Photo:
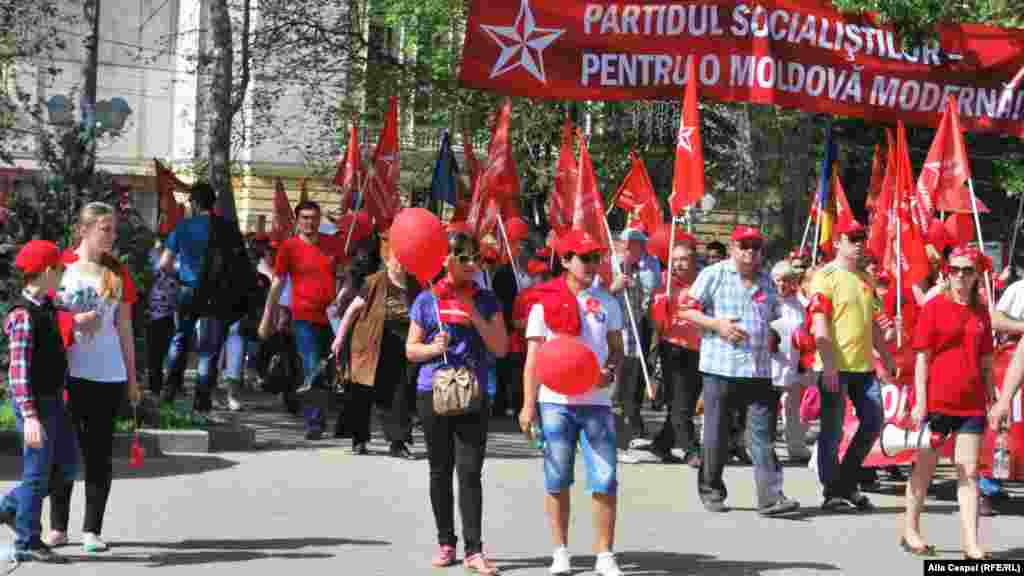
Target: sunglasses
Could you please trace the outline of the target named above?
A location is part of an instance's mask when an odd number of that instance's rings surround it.
[[[463,266],[467,266],[478,263],[480,259],[480,253],[475,253],[473,254],[460,254],[454,255],[456,262]]]
[[[760,251],[763,246],[763,242],[759,240],[741,240],[739,243],[739,247],[743,250],[747,250]]]
[[[976,271],[974,267],[970,266],[963,267],[955,266],[949,266],[949,272],[951,276],[969,276],[975,274]]]
[[[867,237],[866,234],[854,234],[847,236],[849,242],[854,243],[858,243],[866,241]]]
[[[598,264],[601,260],[601,255],[598,251],[584,255],[576,254],[576,257],[584,264]]]

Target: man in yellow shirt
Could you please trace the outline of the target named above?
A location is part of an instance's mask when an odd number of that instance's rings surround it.
[[[876,349],[889,371],[895,373],[894,363],[886,347],[880,330],[874,321],[874,315],[880,306],[875,295],[873,283],[859,268],[866,239],[866,231],[863,225],[853,219],[838,226],[838,239],[835,244],[836,258],[817,272],[811,282],[811,301],[807,309],[812,315],[817,354],[815,369],[818,373],[821,396],[821,430],[818,441],[818,475],[823,487],[823,509],[835,511],[870,510],[874,507],[868,498],[857,490],[857,477],[861,465],[880,433],[883,417],[880,385],[874,377],[872,350]],[[843,434],[847,396],[852,401],[860,424],[840,464],[838,450]]]

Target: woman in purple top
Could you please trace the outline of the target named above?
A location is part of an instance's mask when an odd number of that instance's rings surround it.
[[[437,416],[433,409],[432,382],[434,374],[441,366],[469,367],[475,370],[478,382],[486,386],[487,370],[486,353],[502,358],[508,349],[504,320],[494,293],[477,287],[472,280],[480,260],[479,246],[473,238],[461,232],[449,233],[449,255],[446,261],[446,273],[431,291],[422,291],[412,305],[406,349],[408,361],[421,364],[417,385],[417,406],[423,426],[430,468],[430,496],[441,547],[431,563],[438,568],[455,564],[454,494],[452,477],[457,467],[459,483],[459,506],[465,542],[464,568],[474,573],[488,575],[497,574],[497,568],[484,554],[482,548],[482,467],[485,453],[489,410],[486,392],[482,394],[482,405],[476,412],[454,416]]]

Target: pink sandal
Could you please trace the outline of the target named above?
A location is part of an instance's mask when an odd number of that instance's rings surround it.
[[[485,576],[492,576],[499,573],[498,569],[495,564],[491,561],[481,552],[465,558],[464,563],[464,567],[467,571]]]
[[[454,546],[445,545],[441,545],[437,553],[431,561],[433,567],[448,567],[454,565],[456,562],[456,550]]]

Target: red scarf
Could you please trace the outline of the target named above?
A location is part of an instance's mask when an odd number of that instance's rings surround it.
[[[570,291],[564,276],[535,286],[536,293],[535,298],[543,306],[545,322],[549,330],[555,333],[576,336],[580,335],[582,331],[582,325],[576,295]]]
[[[437,304],[442,323],[448,324],[471,325],[471,305],[480,289],[472,280],[464,286],[456,287],[450,276],[446,275],[434,285],[433,292],[437,300]]]

